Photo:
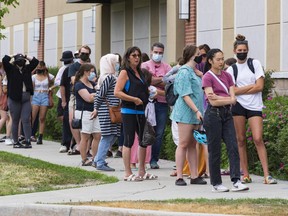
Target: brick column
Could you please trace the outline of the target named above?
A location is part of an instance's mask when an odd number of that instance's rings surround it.
[[[186,21],[185,24],[185,44],[191,44],[196,45],[196,20],[197,16],[196,9],[196,4],[197,0],[190,0],[190,17],[189,21]]]
[[[45,27],[45,0],[38,0],[38,16],[40,19],[40,39],[38,43],[38,52],[37,56],[38,60],[44,60],[44,39],[45,31],[44,33]]]

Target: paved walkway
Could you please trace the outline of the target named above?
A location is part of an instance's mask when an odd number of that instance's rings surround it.
[[[115,168],[116,172],[104,172],[108,175],[116,176],[120,181],[116,183],[78,188],[68,189],[53,191],[0,197],[0,209],[3,205],[8,206],[28,204],[43,203],[61,203],[93,201],[140,200],[162,200],[182,198],[204,198],[211,199],[224,198],[228,199],[251,198],[279,198],[288,199],[288,181],[281,181],[276,185],[266,185],[262,184],[262,177],[252,175],[253,183],[249,184],[250,190],[245,192],[212,193],[210,184],[197,186],[188,184],[186,187],[179,187],[175,186],[175,177],[170,177],[169,175],[175,162],[163,160],[159,162],[160,170],[149,170],[149,172],[159,176],[159,180],[148,180],[141,182],[124,182],[123,179],[124,174],[123,169],[123,163],[121,158],[108,158],[107,161],[111,167]],[[39,145],[33,144],[33,149],[13,149],[12,146],[6,146],[0,142],[0,151],[5,151],[43,160],[53,163],[67,166],[78,167],[91,171],[97,171],[92,167],[82,167],[80,163],[81,160],[79,155],[68,156],[66,153],[57,153],[61,144],[51,141],[44,141],[44,145]],[[230,187],[231,183],[228,176],[223,176],[223,184]]]

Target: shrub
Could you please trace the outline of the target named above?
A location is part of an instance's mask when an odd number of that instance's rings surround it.
[[[56,93],[58,89],[58,87],[54,89],[53,100],[54,98],[54,104],[53,108],[49,109],[46,116],[45,130],[44,134],[44,138],[46,139],[58,141],[61,140],[62,130],[62,124],[57,118],[57,110],[58,98],[56,95]],[[54,75],[56,78],[56,75],[59,69],[58,67],[51,67],[47,69],[50,71],[48,72]]]
[[[288,171],[285,176],[282,172],[280,177],[279,174],[279,167],[287,167],[288,161],[288,154],[287,139],[288,141],[287,132],[288,128],[287,124],[288,120],[288,98],[284,96],[280,96],[282,97],[268,98],[265,102],[265,107],[263,110],[263,122],[264,120],[263,128],[263,138],[267,151],[269,163],[269,169],[272,174],[279,177],[288,179]],[[259,161],[256,149],[252,139],[252,134],[250,128],[248,128],[246,133],[247,137],[247,148],[249,164],[249,169],[254,173],[263,175],[262,168],[260,161]]]

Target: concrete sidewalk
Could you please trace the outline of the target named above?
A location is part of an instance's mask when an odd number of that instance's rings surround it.
[[[43,203],[48,204],[91,201],[143,200],[162,200],[182,198],[204,198],[211,199],[224,198],[228,199],[251,198],[279,198],[288,199],[288,181],[281,181],[276,185],[263,185],[263,177],[256,176],[252,175],[253,183],[249,184],[250,190],[245,192],[212,193],[208,178],[208,185],[190,185],[183,187],[179,187],[175,186],[175,177],[169,177],[175,162],[163,160],[159,161],[160,169],[156,170],[148,170],[148,172],[159,176],[158,180],[148,180],[141,182],[123,182],[124,175],[122,158],[108,158],[107,161],[111,167],[115,168],[116,172],[104,172],[105,174],[115,176],[119,178],[119,182],[112,184],[101,185],[77,188],[53,191],[7,196],[0,197],[1,208],[5,206],[24,204],[28,206],[37,203]],[[44,145],[37,145],[32,143],[33,149],[15,149],[11,146],[6,146],[0,142],[0,151],[5,151],[43,160],[49,162],[66,166],[79,167],[91,171],[97,171],[92,167],[82,167],[80,161],[80,155],[76,155],[70,156],[65,153],[59,153],[60,144],[52,141],[44,141]],[[230,187],[231,183],[228,176],[223,176],[223,185]]]

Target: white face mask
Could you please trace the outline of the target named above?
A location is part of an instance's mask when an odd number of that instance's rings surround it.
[[[163,55],[161,54],[157,54],[153,53],[152,58],[153,61],[157,62],[161,62],[161,61],[163,57]]]
[[[120,69],[120,64],[118,63],[115,64],[115,69],[116,73],[118,73]]]

